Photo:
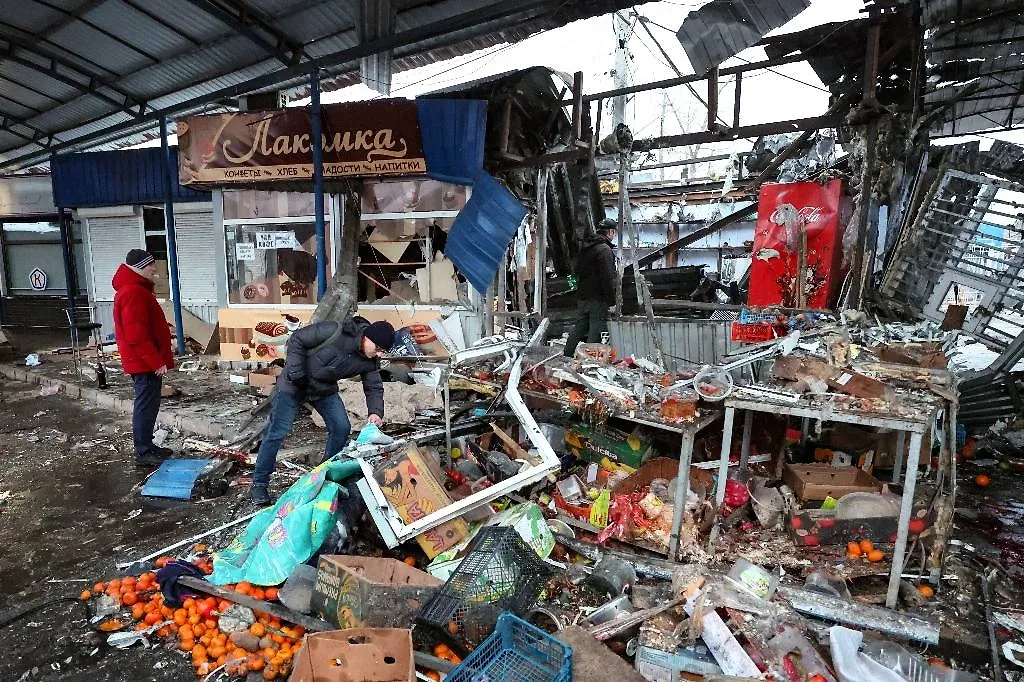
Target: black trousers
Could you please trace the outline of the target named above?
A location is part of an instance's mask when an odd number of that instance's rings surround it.
[[[608,304],[603,301],[595,300],[580,300],[577,304],[577,315],[575,325],[568,338],[564,353],[567,356],[572,357],[578,344],[582,341],[590,343],[599,343],[601,339],[601,333],[607,331]]]
[[[152,373],[132,375],[135,391],[132,420],[135,455],[142,456],[153,448],[153,435],[160,404],[162,383],[162,377]]]

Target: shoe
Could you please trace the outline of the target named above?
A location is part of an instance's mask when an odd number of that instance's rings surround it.
[[[146,467],[159,467],[167,458],[167,456],[153,450],[135,456],[135,462],[137,466]]]
[[[150,451],[155,453],[159,456],[163,458],[167,458],[172,456],[175,454],[174,450],[169,448],[153,445]]]
[[[263,507],[270,506],[274,500],[269,494],[267,486],[263,485],[252,485],[249,492],[250,501],[259,506]]]

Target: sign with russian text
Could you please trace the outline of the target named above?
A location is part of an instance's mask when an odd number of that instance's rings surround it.
[[[194,116],[177,122],[179,150],[179,181],[181,185],[245,185],[308,180],[312,178],[312,121],[310,108],[287,108],[282,110]],[[322,135],[324,178],[334,178],[424,174],[426,168],[415,102],[404,98],[326,105],[322,107]]]

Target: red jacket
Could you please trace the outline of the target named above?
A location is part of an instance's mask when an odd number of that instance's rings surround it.
[[[122,263],[113,277],[112,284],[115,291],[113,315],[115,334],[125,374],[153,373],[163,365],[170,369],[174,367],[174,358],[171,346],[171,335],[162,309],[153,292],[153,282]]]

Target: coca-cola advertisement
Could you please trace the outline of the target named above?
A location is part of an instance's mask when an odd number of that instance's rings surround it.
[[[247,185],[308,179],[312,177],[312,118],[310,108],[287,108],[272,111],[193,116],[177,122],[179,150],[179,181],[181,185]],[[327,105],[321,107],[324,178],[424,174],[426,169],[415,102],[403,98]]]
[[[753,306],[779,305],[797,308],[824,309],[832,307],[841,280],[842,244],[843,227],[841,223],[842,180],[833,180],[825,184],[807,182],[764,184],[760,190],[757,221],[753,248],[748,303]]]

